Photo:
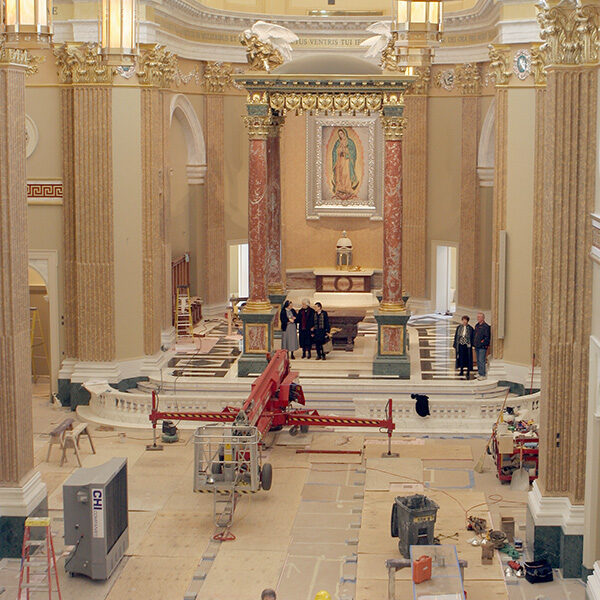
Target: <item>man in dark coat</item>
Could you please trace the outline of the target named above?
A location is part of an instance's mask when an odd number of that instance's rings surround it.
[[[466,379],[469,380],[473,364],[473,353],[474,329],[469,323],[470,319],[468,315],[464,315],[461,319],[461,324],[456,328],[453,345],[456,353],[456,359],[455,368],[460,370],[460,375],[462,377],[466,368]]]
[[[478,379],[482,380],[486,379],[486,361],[491,339],[491,326],[485,322],[485,315],[482,313],[477,313],[477,322],[475,326],[474,341],[474,346],[476,355],[478,372]]]
[[[330,329],[329,321],[327,312],[322,309],[322,305],[319,301],[315,303],[314,328],[314,336],[315,346],[317,353],[317,360],[327,360],[323,348],[323,344],[326,342]]]
[[[312,334],[312,330],[314,326],[315,310],[311,307],[308,299],[303,299],[301,308],[298,312],[298,317],[297,319],[299,335],[299,344],[302,349],[302,358],[311,358]]]

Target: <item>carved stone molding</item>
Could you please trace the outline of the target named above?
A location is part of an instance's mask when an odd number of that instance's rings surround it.
[[[108,65],[102,61],[99,44],[95,43],[88,43],[81,45],[74,45],[64,44],[54,49],[54,53],[56,57],[59,81],[62,83],[70,83],[103,84],[111,83],[115,72],[114,67]]]
[[[273,125],[272,118],[270,115],[264,116],[253,115],[249,116],[244,116],[244,122],[248,131],[249,139],[266,139],[271,132]]]
[[[406,120],[404,117],[394,116],[387,117],[383,115],[381,119],[385,140],[402,140],[406,124]]]
[[[261,42],[256,34],[251,35],[247,38],[243,33],[240,37],[240,42],[246,49],[246,55],[250,70],[259,71],[270,71],[274,68],[283,64],[284,59],[280,51],[274,48],[272,45],[265,42]]]
[[[496,86],[503,85],[507,85],[511,76],[511,70],[509,66],[509,62],[508,51],[505,49],[491,44],[487,47],[489,48],[490,66],[490,71]]]
[[[541,2],[538,18],[541,30],[539,35],[544,42],[540,49],[545,53],[547,65],[576,65],[597,64],[599,60],[599,46],[600,6],[593,4],[581,5],[575,0],[563,0],[556,5],[550,7],[546,1]]]
[[[177,57],[172,53],[166,50],[165,46],[157,45],[152,48],[146,50],[142,50],[137,60],[137,64],[136,69],[140,83],[144,85],[160,87],[166,87],[175,80],[178,70]]]
[[[545,86],[547,80],[545,68],[546,66],[546,57],[545,53],[541,48],[539,44],[531,47],[531,72],[536,86]]]
[[[37,72],[41,61],[41,57],[36,56],[25,50],[5,47],[4,42],[0,40],[0,64],[7,65],[5,64],[18,65],[26,67],[26,75],[31,75]]]
[[[233,74],[233,68],[231,64],[218,62],[206,62],[202,78],[206,91],[213,93],[222,93],[228,88],[233,86],[234,84],[232,76]]]
[[[457,65],[455,69],[455,83],[456,85],[463,95],[478,95],[481,91],[481,76],[478,65],[474,63],[467,63],[465,64]]]
[[[429,88],[431,80],[431,67],[417,67],[415,73],[417,79],[412,83],[407,91],[407,94],[414,95],[427,95],[429,91]]]

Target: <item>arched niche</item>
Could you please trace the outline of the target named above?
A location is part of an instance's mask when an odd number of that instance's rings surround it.
[[[195,111],[189,99],[184,94],[177,94],[172,97],[170,105],[170,124],[174,118],[177,118],[183,128],[187,149],[187,156],[188,158],[186,168],[188,184],[203,184],[206,172],[206,151],[204,137],[201,124]]]

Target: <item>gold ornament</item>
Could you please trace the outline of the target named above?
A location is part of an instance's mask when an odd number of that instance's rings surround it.
[[[74,45],[64,44],[54,49],[54,53],[56,57],[59,81],[62,83],[103,84],[111,83],[115,72],[114,67],[110,66],[103,62],[100,52],[100,46],[96,43],[87,43],[82,45]]]
[[[406,93],[410,95],[428,95],[429,87],[431,79],[431,67],[417,67],[415,70],[415,74],[417,78],[409,87]]]
[[[544,43],[540,46],[540,51],[544,53],[547,65],[576,65],[597,64],[599,59],[599,40],[600,8],[596,5],[582,5],[574,0],[563,0],[558,4],[550,8],[546,2],[542,3],[537,18],[541,29],[540,36]]]
[[[270,116],[260,116],[252,115],[250,116],[245,116],[244,121],[245,125],[248,130],[249,139],[266,139],[271,134],[273,123]]]
[[[531,49],[531,70],[535,85],[545,86],[547,80],[545,68],[546,66],[546,59],[545,52],[541,49],[540,45],[533,45]]]
[[[136,70],[139,82],[143,85],[160,87],[164,88],[169,86],[174,80],[178,71],[177,57],[172,53],[167,51],[165,47],[160,45],[156,45],[153,47],[142,51],[137,60]]]
[[[393,116],[387,117],[383,115],[381,119],[383,128],[384,136],[385,140],[401,140],[405,129],[406,121],[405,117]]]
[[[233,68],[231,64],[219,62],[206,62],[203,74],[203,81],[206,91],[214,93],[222,93],[228,88],[233,86],[233,81],[232,77],[233,73]]]
[[[0,64],[8,64],[26,66],[26,76],[32,75],[38,72],[39,68],[39,64],[43,59],[40,57],[32,54],[26,50],[5,47],[4,41],[0,40]]]
[[[503,86],[508,84],[511,74],[507,52],[499,47],[491,44],[488,46],[490,61],[490,72],[495,82],[495,86]]]
[[[250,70],[261,71],[270,71],[274,68],[283,64],[284,59],[281,53],[270,44],[260,41],[257,35],[253,34],[247,37],[243,33],[240,37],[240,42],[246,49],[247,62],[250,66]]]
[[[462,95],[476,95],[480,93],[481,89],[481,77],[478,66],[474,63],[467,63],[458,65],[457,64],[455,71],[455,81],[456,85],[461,91]]]

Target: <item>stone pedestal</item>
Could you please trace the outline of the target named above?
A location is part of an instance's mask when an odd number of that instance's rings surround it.
[[[377,346],[377,352],[373,364],[373,375],[396,376],[403,379],[410,379],[410,362],[408,350],[407,324],[411,314],[407,311],[394,313],[377,310],[374,315],[378,325]]]
[[[275,316],[275,308],[267,312],[254,312],[242,311],[239,315],[243,323],[243,352],[238,361],[238,376],[242,377],[261,374],[268,364],[267,355],[273,352],[273,323]]]
[[[268,296],[271,304],[275,310],[274,320],[273,322],[274,336],[278,339],[282,337],[281,325],[280,318],[280,313],[282,306],[285,301],[287,294],[284,292],[281,293],[277,292],[272,293],[270,292]]]

